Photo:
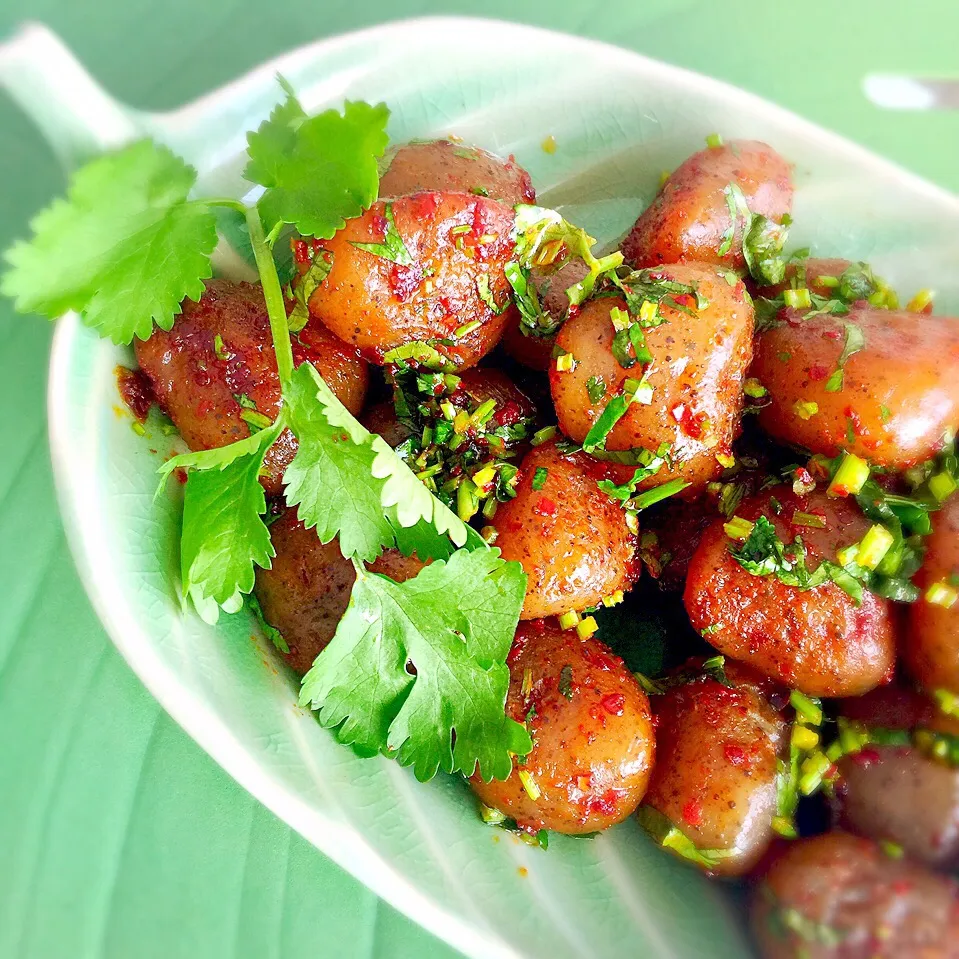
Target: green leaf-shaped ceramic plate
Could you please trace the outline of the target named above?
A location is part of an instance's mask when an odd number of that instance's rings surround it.
[[[296,706],[296,686],[245,614],[226,617],[214,630],[180,604],[177,577],[177,490],[153,502],[157,465],[171,441],[155,428],[137,436],[119,400],[113,370],[132,356],[104,343],[68,315],[57,332],[50,382],[51,441],[63,513],[73,550],[90,595],[120,651],[167,710],[240,783],[321,849],[382,896],[472,957],[736,957],[750,954],[742,920],[725,890],[656,850],[631,821],[593,841],[556,839],[546,854],[480,823],[468,790],[452,777],[416,784],[411,772],[385,760],[359,760]],[[829,253],[869,259],[904,292],[935,286],[944,309],[959,309],[959,200],[809,123],[734,88],[608,46],[525,27],[479,20],[429,19],[384,26],[297,50],[172,114],[143,115],[106,98],[56,39],[38,27],[27,31],[5,51],[4,78],[68,161],[146,132],[165,142],[199,168],[200,190],[241,195],[249,188],[240,177],[246,133],[264,119],[279,95],[275,73],[288,77],[311,112],[350,97],[386,101],[393,111],[389,131],[395,140],[453,133],[502,154],[513,154],[532,174],[542,203],[559,209],[605,242],[621,236],[656,190],[660,174],[703,145],[707,133],[764,139],[796,163],[796,242]],[[555,154],[540,147],[549,134],[556,138]]]

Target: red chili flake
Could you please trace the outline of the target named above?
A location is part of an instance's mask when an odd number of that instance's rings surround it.
[[[371,223],[370,227],[373,237],[377,239],[384,239],[387,232],[389,225],[386,217],[380,214],[374,214],[371,219]]]
[[[850,761],[864,768],[867,768],[881,759],[879,752],[873,748],[868,747],[863,749],[859,752],[854,754],[850,757]]]
[[[742,766],[746,762],[747,758],[745,751],[741,746],[733,743],[726,743],[723,748],[723,753],[727,762],[736,767]]]
[[[536,195],[532,182],[530,174],[524,169],[521,180],[521,193],[524,200],[528,203],[534,203]],[[931,303],[928,310],[931,312]]]
[[[607,816],[613,815],[617,810],[618,801],[623,791],[611,788],[604,794],[600,797],[593,798],[589,802],[587,808],[588,813],[597,813]]]
[[[359,353],[362,358],[375,365],[381,366],[384,362],[385,351],[379,347],[364,347],[359,350]]]
[[[829,375],[829,370],[824,366],[817,364],[809,368],[809,376],[814,381],[818,381],[826,379]]]
[[[209,415],[214,412],[215,408],[213,402],[208,399],[203,399],[197,406],[197,415],[202,417]]]
[[[209,372],[204,369],[198,369],[194,374],[193,380],[198,386],[203,387],[209,386],[212,382],[212,378]]]
[[[682,812],[682,819],[688,825],[694,827],[701,825],[703,813],[702,804],[697,800],[691,798],[684,806]]]
[[[897,895],[905,896],[913,890],[914,886],[912,880],[901,878],[893,882],[890,888]]]
[[[156,401],[150,382],[142,370],[131,370],[122,366],[117,366],[115,373],[119,392],[125,404],[130,410],[138,421],[142,422],[146,420],[151,407]]]
[[[554,501],[546,497],[540,497],[533,507],[533,512],[544,517],[551,517],[555,515],[557,507]]]
[[[605,696],[601,701],[601,705],[605,711],[614,716],[622,716],[624,711],[625,701],[625,696],[620,693],[616,693]]]
[[[407,302],[418,288],[423,278],[422,269],[419,263],[415,262],[412,266],[404,266],[400,264],[392,264],[387,279],[388,285],[392,294],[401,302]]]
[[[692,439],[701,439],[704,432],[704,425],[708,419],[707,415],[703,412],[695,413],[687,406],[683,404],[679,404],[670,412],[678,422],[682,431]]]
[[[842,334],[837,330],[823,330],[823,336],[830,339],[837,340],[842,339]]]
[[[518,420],[522,418],[522,411],[519,405],[514,400],[509,400],[496,413],[494,418],[503,426],[509,426],[515,424]]]
[[[677,305],[691,309],[696,306],[696,300],[689,294],[682,293],[684,294],[679,294],[672,297],[673,300]]]
[[[311,257],[307,243],[301,239],[293,240],[293,255],[295,262],[299,265],[305,265],[310,262]]]
[[[847,407],[844,412],[844,415],[850,420],[854,434],[858,436],[862,436],[864,432],[861,419],[852,407]]]
[[[424,192],[414,196],[412,200],[414,216],[418,219],[424,219],[431,218],[435,213],[438,207],[440,197],[438,193],[434,192]]]
[[[178,467],[174,469],[174,474],[178,482],[184,485],[186,484],[188,476],[186,470],[181,467]]]

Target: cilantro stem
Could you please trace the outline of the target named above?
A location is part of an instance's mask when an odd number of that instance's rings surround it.
[[[290,334],[288,324],[285,304],[273,256],[266,240],[258,209],[253,207],[245,209],[250,239],[261,282],[270,322],[271,332],[274,344],[281,389],[284,394],[288,395],[294,366]]]

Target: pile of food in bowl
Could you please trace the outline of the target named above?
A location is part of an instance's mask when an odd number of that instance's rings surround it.
[[[928,290],[906,304],[866,263],[786,250],[793,194],[791,164],[765,143],[708,137],[705,146],[668,175],[619,248],[598,256],[587,233],[537,202],[533,182],[521,165],[450,137],[387,148],[387,108],[356,102],[309,118],[291,93],[249,140],[247,178],[262,188],[255,203],[190,196],[196,174],[167,150],[145,140],[89,163],[9,253],[3,288],[22,309],[54,317],[71,308],[104,337],[134,346],[138,369],[118,371],[121,392],[139,421],[158,405],[190,449],[159,467],[183,481],[182,592],[208,622],[249,605],[301,683],[301,698],[343,742],[366,755],[390,755],[427,780],[440,769],[468,777],[486,820],[545,847],[550,832],[592,836],[634,815],[660,847],[712,876],[750,878],[756,938],[766,956],[953,955],[959,933],[959,761],[959,320],[936,315]],[[211,277],[218,207],[246,221],[259,284]]]

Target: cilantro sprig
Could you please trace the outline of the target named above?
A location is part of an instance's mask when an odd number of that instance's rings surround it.
[[[347,614],[306,680],[302,699],[319,709],[320,721],[363,752],[392,755],[426,780],[439,769],[506,777],[514,757],[532,748],[526,729],[504,715],[509,673],[505,663],[524,598],[526,578],[518,564],[506,562],[427,489],[382,439],[367,432],[337,399],[311,363],[294,367],[290,330],[307,322],[309,290],[300,290],[291,324],[271,247],[288,223],[305,236],[328,238],[372,203],[378,192],[377,162],[386,147],[387,107],[354,102],[309,118],[287,85],[286,99],[249,139],[247,177],[266,189],[251,207],[230,198],[190,199],[196,172],[165,148],[143,140],[92,162],[74,175],[66,199],[56,201],[33,221],[35,237],[10,249],[2,288],[22,309],[53,317],[74,308],[85,323],[121,345],[172,326],[183,298],[199,299],[212,272],[210,256],[217,240],[215,207],[244,217],[267,308],[282,400],[277,416],[231,446],[177,455],[159,469],[164,481],[177,468],[187,471],[181,544],[182,591],[205,620],[215,623],[221,610],[237,612],[254,586],[256,566],[269,568],[273,555],[260,476],[268,450],[289,429],[299,444],[284,477],[287,501],[324,543],[337,537],[342,553],[356,565],[357,581]],[[366,571],[365,564],[390,547],[434,562],[403,585]],[[326,257],[313,263],[307,279],[314,287],[323,281],[330,265]]]

